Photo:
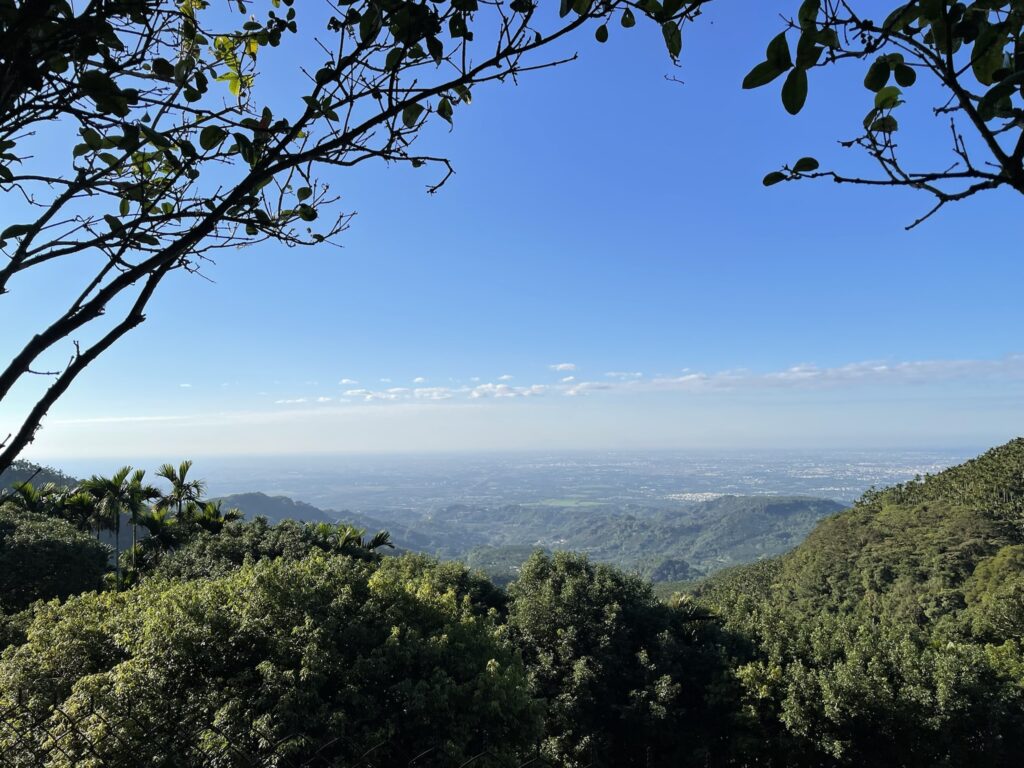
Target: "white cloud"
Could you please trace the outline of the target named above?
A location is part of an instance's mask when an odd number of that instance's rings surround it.
[[[380,378],[379,381],[380,383],[384,383],[388,384],[393,382],[391,378]]]
[[[818,387],[863,384],[889,384],[930,382],[967,378],[1024,378],[1024,356],[1015,355],[997,360],[934,360],[891,362],[881,361],[865,361],[824,368],[811,363],[801,363],[782,370],[760,373],[742,369],[727,370],[714,373],[689,372],[677,377],[659,377],[648,383],[654,389],[729,389],[743,387],[767,388],[790,387]],[[631,382],[638,386],[647,386],[640,382]]]
[[[579,396],[587,394],[592,391],[613,390],[615,385],[605,382],[598,382],[585,381],[573,384],[564,390],[565,396]]]
[[[418,376],[413,379],[413,383],[416,384],[421,384],[426,382],[426,378],[421,376]]]
[[[501,384],[487,383],[478,385],[471,390],[469,396],[474,399],[489,397],[494,397],[498,398],[505,397],[514,397],[515,393],[512,387],[506,384]]]
[[[516,387],[503,383],[485,383],[477,386],[468,391],[470,399],[491,398],[501,399],[505,398],[528,397],[542,395],[547,391],[548,386],[538,384],[522,387]]]
[[[379,404],[405,402],[501,400],[556,394],[575,397],[601,392],[635,394],[658,392],[694,393],[739,390],[776,390],[786,388],[813,388],[913,384],[945,380],[979,378],[1015,378],[1024,380],[1024,356],[1011,356],[998,360],[868,361],[825,367],[810,363],[801,363],[773,371],[753,371],[746,369],[730,369],[708,372],[685,369],[678,375],[657,375],[649,379],[639,372],[608,371],[600,381],[581,380],[575,375],[562,376],[555,384],[513,385],[511,374],[505,374],[490,382],[481,382],[479,377],[472,377],[468,386],[387,387],[379,389],[351,388],[344,390],[337,402],[342,403],[350,399]],[[276,400],[275,404],[299,404],[310,402],[304,397]],[[331,397],[321,396],[314,401],[321,403],[333,402]],[[415,377],[414,382],[426,381],[424,377]]]
[[[573,363],[559,363],[557,364],[553,364],[549,366],[550,369],[557,372],[562,372],[575,371],[577,366]]]
[[[353,379],[347,378],[342,378],[338,384],[345,386],[355,385],[359,383],[358,381]]]
[[[181,388],[192,388],[192,384],[190,383],[180,383],[178,386]]]
[[[622,380],[627,380],[640,378],[644,375],[640,372],[609,371],[604,374],[607,377]]]
[[[418,388],[414,390],[413,395],[416,399],[437,401],[451,399],[455,395],[449,388],[443,387],[428,387],[426,388]]]

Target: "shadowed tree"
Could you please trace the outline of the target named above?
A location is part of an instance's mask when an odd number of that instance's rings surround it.
[[[149,502],[159,497],[159,492],[151,486],[143,484],[145,470],[134,470],[129,466],[124,466],[111,477],[93,476],[83,484],[83,489],[96,498],[100,520],[114,533],[116,572],[119,587],[121,578],[120,549],[120,528],[122,515],[130,516],[132,532],[132,545],[133,567],[137,544],[137,530],[139,515],[147,510]]]
[[[222,509],[222,500],[189,505],[187,517],[189,522],[210,533],[216,534],[221,532],[227,523],[242,519],[243,515],[241,511],[235,508]]]
[[[51,482],[37,488],[30,482],[23,482],[12,485],[12,493],[8,494],[3,500],[12,507],[21,511],[43,514],[49,513],[54,505],[55,498],[58,494],[58,489]]]

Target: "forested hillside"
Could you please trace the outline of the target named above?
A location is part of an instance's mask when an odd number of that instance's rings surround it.
[[[1019,439],[939,474],[865,495],[853,508],[821,523],[800,547],[780,558],[724,572],[696,589],[700,601],[725,618],[724,626],[744,639],[732,651],[737,675],[745,690],[745,704],[771,736],[775,754],[806,755],[807,764],[1012,765],[1024,746],[1024,440]]]
[[[263,515],[272,521],[298,519],[307,521],[343,520],[371,530],[388,529],[400,548],[464,560],[506,584],[534,550],[570,550],[586,553],[595,560],[640,573],[656,582],[688,581],[733,565],[749,562],[788,551],[805,538],[818,521],[845,508],[829,499],[792,496],[723,496],[706,502],[658,506],[599,504],[514,504],[495,506],[456,504],[426,511],[381,512],[374,515],[329,511],[279,496],[251,493],[226,496],[223,503],[241,510],[250,518]]]
[[[126,768],[174,754],[182,766],[210,766],[229,748],[259,766],[325,759],[327,765],[350,766],[371,748],[381,764],[415,765],[523,764],[538,756],[557,766],[1004,766],[1016,766],[1024,746],[1024,440],[1016,440],[946,472],[865,495],[854,507],[827,518],[790,553],[725,570],[672,599],[658,601],[649,581],[579,554],[534,552],[503,588],[460,563],[406,553],[384,558],[392,537],[340,524],[233,520],[235,512],[201,498],[202,482],[188,479],[188,465],[161,468],[174,486],[131,518],[150,534],[120,556],[114,572],[94,531],[146,489],[138,474],[92,479],[71,492],[13,496],[0,510],[0,721],[0,754],[19,767],[57,749],[73,765],[100,755],[98,765]],[[764,500],[761,515],[787,516],[792,500]],[[501,554],[478,549],[477,566]]]
[[[55,468],[37,465],[27,461],[19,460],[13,463],[11,467],[0,473],[0,493],[19,483],[31,481],[36,488],[51,483],[58,486],[75,486],[80,481]]]

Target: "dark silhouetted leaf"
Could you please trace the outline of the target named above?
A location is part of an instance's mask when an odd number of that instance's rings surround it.
[[[411,128],[415,126],[420,116],[424,112],[424,107],[416,103],[411,103],[404,108],[402,114],[402,121],[406,128]]]
[[[803,107],[806,100],[808,89],[808,83],[806,71],[800,68],[792,69],[784,84],[782,90],[782,101],[785,108],[792,115],[798,114]]]

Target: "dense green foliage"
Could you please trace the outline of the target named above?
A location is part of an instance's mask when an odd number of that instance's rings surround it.
[[[420,558],[387,559],[377,566],[358,559],[320,555],[301,560],[264,560],[219,579],[176,582],[152,580],[128,592],[87,595],[37,611],[28,643],[6,652],[0,665],[0,699],[19,689],[45,719],[52,700],[77,717],[77,729],[70,729],[60,714],[51,716],[53,738],[66,750],[69,766],[87,758],[82,736],[99,744],[104,766],[160,765],[168,754],[186,758],[205,749],[202,738],[249,744],[260,739],[287,740],[282,757],[307,759],[322,745],[337,738],[324,758],[352,761],[374,744],[386,742],[388,755],[414,755],[426,745],[441,744],[453,755],[465,754],[485,733],[505,755],[532,743],[540,713],[527,688],[524,669],[509,643],[501,639],[495,612],[480,611],[449,570]],[[205,733],[196,726],[215,724],[218,731]]]
[[[36,600],[59,598],[99,588],[107,568],[109,549],[66,522],[35,513],[21,511],[9,505],[0,505],[0,613],[20,611]]]
[[[729,714],[718,709],[711,694],[723,673],[715,649],[713,628],[706,627],[707,618],[684,603],[673,608],[657,601],[648,582],[603,565],[594,565],[581,555],[558,553],[552,557],[536,554],[523,567],[521,575],[510,587],[509,627],[525,659],[533,688],[548,704],[543,752],[558,765],[663,766],[702,764],[725,751],[719,741]]]
[[[1024,641],[1021,609],[1024,590],[1021,513],[1024,440],[1017,440],[963,465],[931,477],[868,494],[852,509],[822,523],[795,551],[778,559],[726,572],[697,589],[702,601],[725,616],[727,628],[746,639],[734,649],[737,673],[746,688],[745,703],[764,725],[766,742],[780,763],[818,765],[1010,765],[1024,748]]]
[[[314,552],[344,554],[360,559],[369,560],[374,558],[373,551],[380,547],[390,545],[385,534],[365,540],[360,530],[344,525],[332,525],[324,523],[310,525],[288,520],[272,526],[263,518],[257,518],[250,523],[229,524],[216,533],[201,531],[178,549],[168,553],[157,561],[152,570],[155,576],[163,578],[192,579],[223,576],[244,564],[260,560],[281,558],[296,560]]]
[[[201,502],[202,486],[175,468],[172,489],[141,515],[150,528],[130,577],[95,591],[106,561],[101,554],[91,581],[55,590],[43,570],[15,569],[24,586],[0,625],[0,710],[20,699],[18,728],[34,722],[28,747],[63,750],[55,765],[73,765],[97,748],[108,766],[134,765],[172,755],[180,766],[199,766],[228,741],[256,751],[276,743],[280,758],[302,761],[329,742],[327,757],[350,761],[375,744],[382,765],[431,748],[425,763],[467,760],[483,751],[516,764],[534,755],[561,766],[1015,766],[1024,748],[1024,440],[1017,440],[946,472],[864,495],[854,507],[826,519],[792,552],[720,572],[683,595],[659,602],[649,581],[578,554],[533,552],[505,590],[459,563],[406,554],[384,558],[388,535],[369,536],[348,525],[230,521],[218,505]],[[24,491],[5,511],[25,541],[60,538],[94,548],[97,543],[66,520],[44,516],[75,496]],[[38,764],[10,740],[5,746],[15,766]],[[761,511],[787,516],[789,501],[765,500]],[[79,592],[65,601],[27,603],[35,598]],[[44,513],[19,507],[40,503]]]

